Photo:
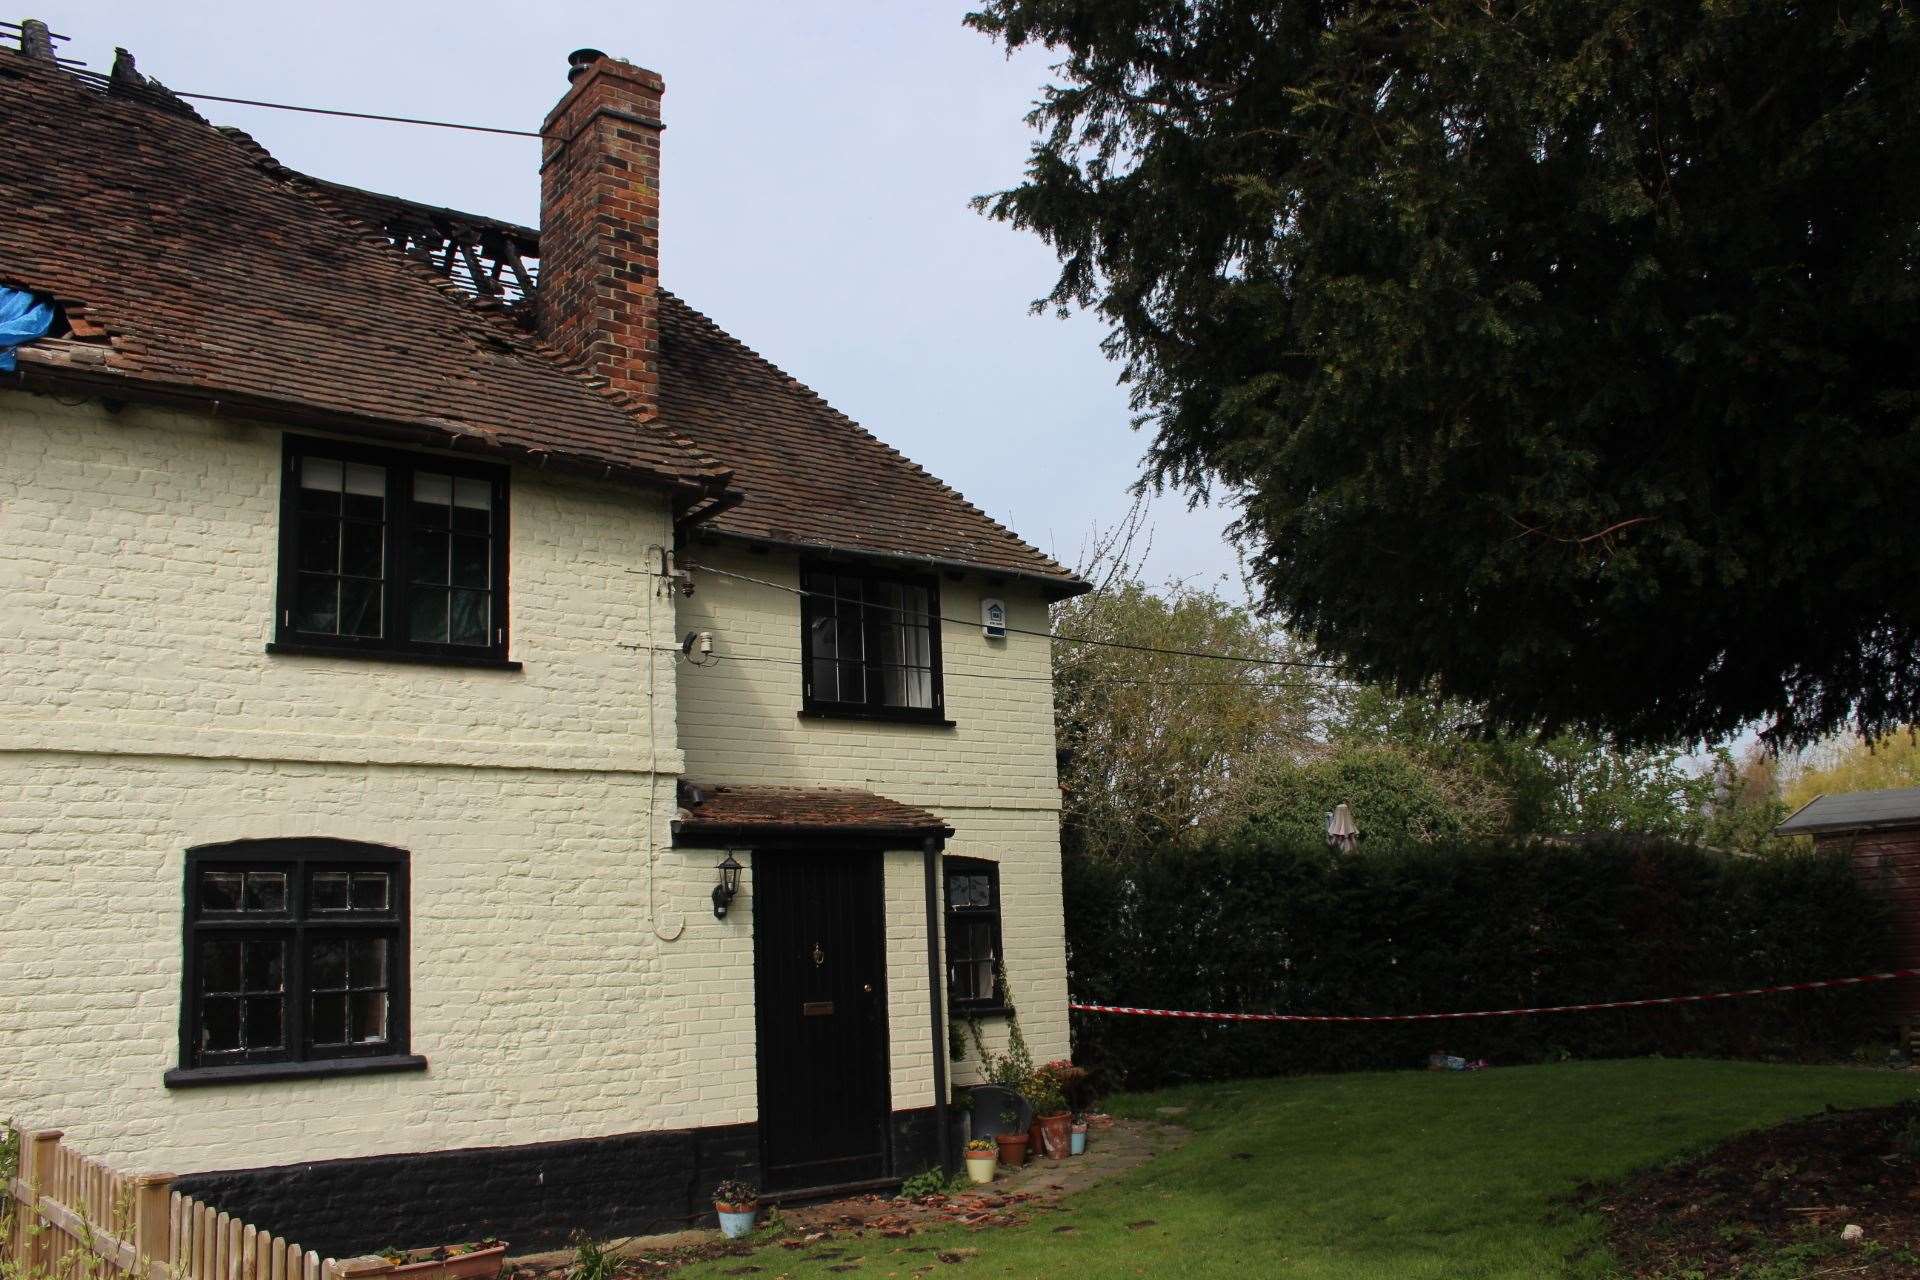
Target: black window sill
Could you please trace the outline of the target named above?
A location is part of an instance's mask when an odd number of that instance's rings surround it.
[[[965,1019],[1013,1015],[1014,1007],[1003,1003],[996,1003],[988,1005],[971,1005],[963,1003],[954,1003],[951,1010],[952,1016]]]
[[[432,654],[393,650],[351,648],[293,642],[270,642],[264,647],[268,654],[401,663],[518,671],[522,669],[522,663],[516,660],[492,657]]]
[[[954,728],[957,724],[937,712],[912,709],[812,706],[803,709],[796,714],[801,719],[840,720],[897,724],[935,728]]]
[[[169,1089],[271,1081],[425,1071],[429,1065],[425,1057],[409,1054],[395,1054],[383,1056],[316,1060],[299,1062],[250,1063],[205,1067],[179,1067],[164,1072],[163,1083]]]

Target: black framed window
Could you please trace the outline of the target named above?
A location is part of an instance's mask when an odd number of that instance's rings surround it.
[[[327,651],[446,660],[504,661],[507,649],[508,475],[503,467],[370,448],[289,435],[285,439],[282,485],[281,560],[276,651]]]
[[[946,910],[946,949],[949,978],[949,998],[956,1013],[995,1011],[1005,1006],[999,983],[1002,956],[999,872],[997,864],[977,859],[947,858],[943,860]]]
[[[803,566],[802,612],[805,710],[813,713],[938,722],[944,719],[939,640],[939,599],[936,579],[876,574],[842,567]]]
[[[408,1053],[408,854],[391,847],[331,839],[240,841],[188,850],[185,879],[183,988],[179,1069],[169,1074],[169,1083],[190,1083],[199,1075],[255,1078],[261,1071],[305,1064],[324,1067],[424,1066]]]

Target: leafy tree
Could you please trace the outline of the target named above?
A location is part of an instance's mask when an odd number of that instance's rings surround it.
[[[1044,44],[1060,54],[1059,77],[1031,116],[1039,134],[1023,183],[981,205],[1050,242],[1064,265],[1047,303],[1096,309],[1153,436],[1149,479],[1199,492],[1220,483],[1245,501],[1240,531],[1266,604],[1360,680],[1470,702],[1507,731],[1572,729],[1632,744],[1723,738],[1759,718],[1776,742],[1805,743],[1850,722],[1872,731],[1920,718],[1920,567],[1907,509],[1920,474],[1920,18],[1911,6],[1874,0],[1641,4],[1610,0],[1431,0],[990,0],[967,21],[1010,48]]]
[[[1397,697],[1385,689],[1353,690],[1336,733],[1345,742],[1401,744],[1433,768],[1477,779],[1503,796],[1508,833],[1519,835],[1620,833],[1655,834],[1684,839],[1700,838],[1715,791],[1714,770],[1691,765],[1683,752],[1672,748],[1626,748],[1567,731],[1544,739],[1488,734],[1484,713],[1457,704]]]
[[[1792,811],[1782,798],[1782,771],[1780,758],[1757,743],[1736,760],[1730,751],[1718,751],[1714,776],[1714,793],[1706,807],[1702,841],[1715,848],[1772,855],[1805,851],[1812,846],[1807,838],[1777,837],[1772,832]]]
[[[1911,728],[1872,742],[1853,736],[1813,750],[1784,787],[1785,808],[1790,812],[1819,795],[1915,786],[1920,785],[1920,740]]]
[[[1243,605],[1201,586],[1177,583],[1155,590],[1123,563],[1093,592],[1056,607],[1054,627],[1063,634],[1143,647],[1137,650],[1059,641],[1054,650],[1056,725],[1064,800],[1064,837],[1071,852],[1107,856],[1182,837],[1216,810],[1229,781],[1256,759],[1291,757],[1308,744],[1319,685],[1311,669],[1211,661],[1145,649],[1184,649],[1286,659],[1300,657],[1284,633]]]
[[[1495,785],[1464,771],[1442,769],[1398,746],[1348,743],[1318,757],[1302,761],[1290,759],[1256,761],[1230,789],[1210,827],[1272,843],[1301,845],[1324,839],[1327,815],[1340,803],[1348,803],[1360,829],[1363,845],[1395,848],[1497,834],[1507,826],[1506,798]]]

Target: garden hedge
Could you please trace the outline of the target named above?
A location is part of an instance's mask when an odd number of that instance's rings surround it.
[[[1888,914],[1834,854],[1740,859],[1689,846],[1646,843],[1580,847],[1510,843],[1333,853],[1323,846],[1241,842],[1164,849],[1123,862],[1068,859],[1065,888],[1071,990],[1077,1001],[1200,1010],[1303,1013],[1407,1013],[1551,1005],[1715,991],[1872,972],[1890,966]],[[1841,1056],[1879,1036],[1878,988],[1786,994],[1693,1005],[1454,1022],[1374,1025],[1228,1024],[1074,1013],[1075,1056],[1113,1086],[1148,1087],[1188,1080],[1419,1065],[1435,1050],[1496,1063],[1656,1054],[1816,1058]]]

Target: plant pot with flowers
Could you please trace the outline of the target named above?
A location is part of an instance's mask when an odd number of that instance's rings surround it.
[[[972,1184],[981,1185],[991,1183],[995,1175],[995,1168],[998,1158],[998,1144],[994,1139],[981,1138],[968,1141],[964,1152],[968,1176]]]
[[[1064,1091],[1052,1065],[1035,1070],[1024,1091],[1035,1112],[1034,1129],[1039,1139],[1039,1153],[1051,1159],[1063,1159],[1069,1154],[1071,1131],[1071,1114],[1067,1108]]]
[[[758,1206],[758,1189],[751,1183],[730,1178],[720,1183],[713,1192],[714,1206],[724,1235],[729,1239],[740,1239],[751,1233],[754,1227]]]

